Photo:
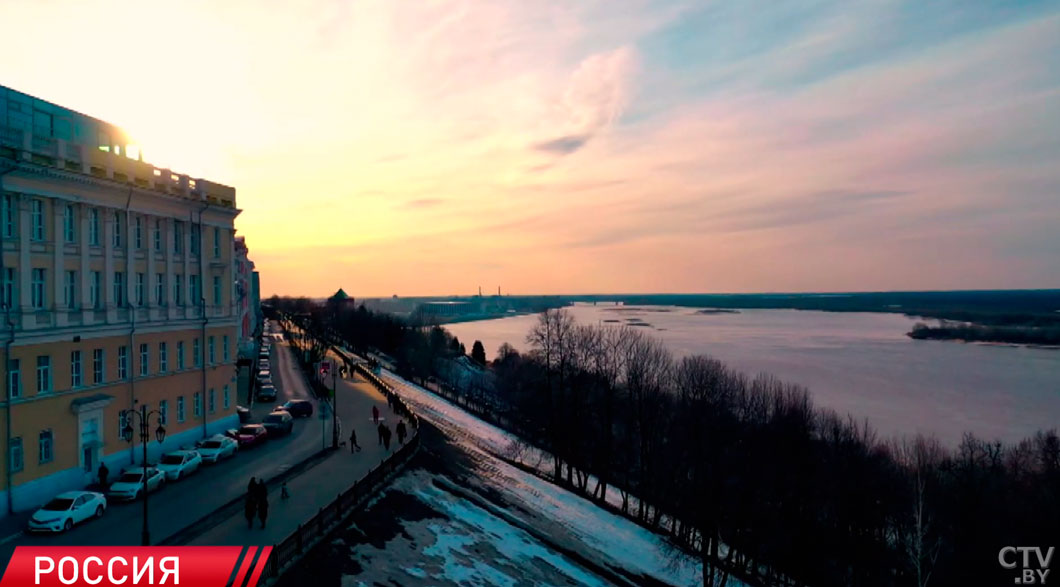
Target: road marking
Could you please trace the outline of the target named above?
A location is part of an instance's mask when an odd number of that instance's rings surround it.
[[[20,531],[0,540],[0,544],[5,544],[22,536],[26,534],[24,533],[26,532]]]

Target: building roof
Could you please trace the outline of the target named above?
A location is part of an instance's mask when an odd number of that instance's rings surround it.
[[[330,299],[337,300],[345,300],[349,299],[348,293],[347,295],[341,287]]]

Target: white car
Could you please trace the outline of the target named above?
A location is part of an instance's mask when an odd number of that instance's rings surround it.
[[[165,474],[167,480],[172,481],[178,480],[197,471],[202,462],[202,458],[198,452],[190,450],[178,450],[164,455],[156,467]]]
[[[101,517],[106,510],[107,504],[106,497],[102,493],[83,491],[72,491],[59,494],[33,514],[28,523],[28,530],[32,532],[59,532],[69,530],[76,524],[95,517]]]
[[[231,438],[223,435],[216,435],[200,443],[197,451],[205,463],[215,463],[224,458],[230,457],[235,455],[238,449],[238,442]]]
[[[113,499],[129,501],[138,499],[142,496],[143,484],[143,468],[134,466],[126,470],[110,487],[107,495]],[[165,481],[165,475],[155,467],[148,467],[147,486],[150,493],[162,487]]]

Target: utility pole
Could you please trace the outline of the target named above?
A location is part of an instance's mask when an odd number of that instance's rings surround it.
[[[333,448],[337,449],[339,445],[339,437],[337,423],[337,402],[336,379],[336,368],[331,368],[332,384],[332,405],[333,427]]]

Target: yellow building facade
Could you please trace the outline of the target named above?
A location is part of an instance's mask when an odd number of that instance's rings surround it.
[[[0,436],[6,445],[0,460],[4,474],[2,490],[6,513],[33,508],[58,492],[91,484],[101,463],[106,463],[113,475],[140,458],[139,439],[127,443],[120,434],[126,423],[121,411],[146,405],[160,414],[151,418],[152,433],[160,423],[167,431],[165,443],[150,442],[148,459],[236,425],[236,365],[238,326],[234,297],[233,254],[234,220],[238,213],[234,189],[146,164],[119,128],[0,86],[0,300],[2,307],[0,366],[5,392]]]

